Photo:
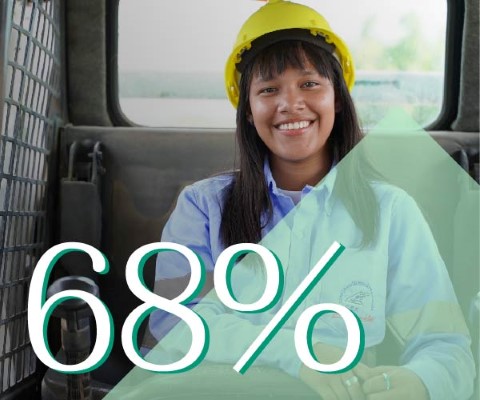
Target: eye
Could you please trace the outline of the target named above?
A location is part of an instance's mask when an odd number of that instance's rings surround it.
[[[259,90],[259,94],[271,94],[276,92],[278,90],[274,87],[265,87],[267,88],[262,88]]]
[[[308,81],[304,83],[303,82],[302,87],[308,88],[312,88],[315,87],[319,85],[319,83],[314,81]]]

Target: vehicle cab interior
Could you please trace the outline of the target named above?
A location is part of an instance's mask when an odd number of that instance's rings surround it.
[[[182,188],[195,181],[236,168],[239,156],[235,140],[235,115],[223,88],[223,64],[242,20],[236,8],[245,9],[243,18],[264,3],[250,0],[212,0],[175,2],[170,0],[4,0],[0,2],[0,314],[0,399],[102,399],[134,366],[122,349],[120,334],[125,319],[141,302],[129,289],[125,279],[125,266],[132,252],[144,245],[159,241],[164,226]],[[387,8],[372,0],[358,12],[364,22],[351,24],[355,35],[363,35],[353,51],[357,64],[357,79],[353,94],[367,136],[393,106],[405,109],[469,178],[469,185],[443,187],[434,204],[421,204],[422,209],[450,210],[465,201],[478,201],[480,176],[479,83],[479,0],[441,0],[414,11],[409,8],[396,20],[400,30],[381,41],[377,32],[385,28]],[[111,266],[107,275],[94,272],[88,255],[77,252],[64,255],[56,264],[48,282],[51,292],[65,290],[72,283],[68,279],[54,287],[59,278],[83,277],[77,287],[97,295],[111,312],[116,337],[109,358],[98,368],[83,375],[65,375],[52,370],[39,361],[31,344],[27,320],[30,281],[39,259],[50,247],[63,242],[82,242],[101,250]],[[472,253],[461,255],[464,268],[454,268],[458,263],[445,261],[472,338],[472,350],[478,371],[480,359],[479,339],[480,313],[480,261],[477,244]],[[75,308],[63,308],[52,315],[46,331],[51,352],[63,362],[69,358],[61,343],[62,330],[73,324],[87,355],[96,333],[95,323],[84,303]],[[479,210],[461,221],[446,213],[444,225],[452,228],[435,237],[440,247],[454,250],[457,243],[479,234]],[[145,320],[138,333],[138,346],[152,347],[156,344]],[[155,257],[150,258],[143,269],[146,286],[153,289],[155,277]],[[341,12],[332,8],[330,19],[333,25],[356,2],[341,0]],[[88,380],[88,397],[82,397],[72,389],[82,379]],[[453,205],[442,202],[447,193],[456,193]],[[477,376],[472,400],[479,400],[480,388]],[[381,45],[387,55],[378,57],[378,65],[372,61]],[[236,27],[222,39],[224,24]],[[395,5],[390,12],[398,14],[403,5]],[[429,30],[440,42],[430,42]],[[320,12],[324,2],[316,1]],[[440,187],[443,176],[436,176]],[[214,38],[220,43],[217,51]]]

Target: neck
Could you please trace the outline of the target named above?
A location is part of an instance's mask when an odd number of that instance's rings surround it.
[[[323,179],[331,168],[331,161],[330,157],[318,157],[314,159],[304,160],[301,162],[295,162],[283,160],[274,157],[270,157],[270,165],[273,177],[278,187],[285,190],[297,191],[301,190],[307,185],[314,186]]]

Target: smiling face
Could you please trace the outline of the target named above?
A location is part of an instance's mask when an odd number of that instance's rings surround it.
[[[252,80],[249,93],[251,117],[258,134],[271,153],[271,160],[275,162],[299,163],[307,161],[313,158],[328,158],[328,150],[326,144],[332,130],[335,119],[335,91],[331,82],[325,77],[320,75],[309,61],[305,60],[305,69],[287,67],[282,73],[272,77],[264,78],[261,74],[257,73]]]
[[[249,91],[250,118],[259,136],[269,150],[270,154],[270,161],[273,171],[288,170],[294,168],[303,169],[305,173],[312,175],[324,175],[325,170],[329,168],[331,161],[327,141],[333,129],[336,112],[335,92],[332,82],[327,78],[319,73],[308,60],[304,59],[302,63],[304,67],[294,66],[286,66],[281,73],[268,76],[258,72],[253,75]]]

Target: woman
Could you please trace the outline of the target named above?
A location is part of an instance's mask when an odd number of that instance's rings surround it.
[[[468,339],[460,314],[455,311],[445,319],[438,304],[456,305],[455,295],[429,229],[415,203],[404,191],[380,181],[379,176],[362,160],[360,127],[349,91],[354,81],[353,63],[346,45],[331,29],[323,17],[308,7],[280,0],[273,0],[250,17],[242,28],[226,68],[226,82],[229,99],[237,109],[237,138],[240,154],[240,170],[198,182],[184,189],[162,235],[162,240],[186,245],[202,258],[208,271],[212,271],[217,258],[226,247],[238,243],[259,243],[272,250],[282,262],[285,272],[285,288],[279,304],[283,303],[334,239],[345,245],[346,251],[306,300],[304,306],[328,302],[343,304],[357,313],[365,329],[366,356],[356,367],[341,374],[321,374],[306,367],[300,362],[293,349],[293,331],[297,315],[293,315],[259,357],[259,364],[275,367],[303,381],[324,399],[434,399],[469,398],[474,370]],[[208,323],[212,336],[207,360],[218,362],[235,362],[272,315],[268,313],[250,315],[230,314],[212,294],[196,310]],[[312,334],[313,351],[320,362],[333,363],[341,357],[347,336],[342,320],[333,315],[319,319]],[[156,290],[161,295],[172,288],[174,279],[188,276],[189,264],[176,253],[162,253],[158,256]],[[236,298],[247,302],[260,294],[264,283],[258,268],[235,266],[233,276]],[[387,321],[402,345],[401,366],[374,366],[374,348],[384,340]],[[169,328],[165,313],[159,310],[151,316],[150,329],[159,340]],[[161,343],[180,352],[189,341],[178,328],[177,333]],[[459,321],[452,330],[451,317]]]

